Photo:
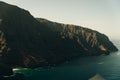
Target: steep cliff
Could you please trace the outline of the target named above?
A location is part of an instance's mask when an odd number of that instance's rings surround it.
[[[62,24],[54,22],[53,22],[43,19],[38,18],[36,19],[27,11],[16,6],[11,5],[3,2],[0,2],[0,62],[6,64],[11,67],[16,67],[20,66],[25,67],[35,67],[52,65],[61,63],[67,60],[69,60],[76,57],[83,56],[90,56],[95,55],[108,54],[111,52],[116,51],[118,50],[108,38],[107,36],[96,31],[86,28],[84,28],[80,26],[66,24]]]
[[[55,41],[54,40],[50,40],[54,42],[49,42],[47,43],[51,43],[52,46],[50,46],[51,49],[53,45],[56,45],[52,48],[56,48],[54,47],[58,48],[53,50],[58,50],[58,52],[62,51],[63,52],[65,51],[67,53],[79,53],[81,55],[85,56],[89,55],[93,55],[108,54],[113,51],[117,51],[118,50],[109,39],[106,35],[100,33],[94,30],[93,30],[79,26],[66,24],[62,24],[54,22],[49,21],[44,19],[38,18],[36,19],[41,23],[42,23],[48,28],[50,28],[48,29],[52,31],[50,33],[46,33],[48,38],[48,36],[51,36],[56,33],[58,34],[56,35],[60,37],[53,36],[54,38],[52,39],[58,38],[59,38],[59,39]],[[46,39],[49,40],[49,39],[50,38]],[[67,49],[69,50],[66,50]]]

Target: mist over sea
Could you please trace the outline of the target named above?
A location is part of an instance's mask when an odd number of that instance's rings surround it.
[[[120,51],[112,53],[111,54],[106,56],[104,55],[99,56],[85,57],[80,57],[79,59],[71,61],[72,62],[66,62],[56,67],[53,67],[45,69],[40,68],[34,69],[25,69],[27,68],[19,69],[14,69],[15,74],[17,72],[25,74],[29,80],[120,80]],[[114,44],[118,47],[119,50],[120,48],[120,39],[114,39],[112,40]]]

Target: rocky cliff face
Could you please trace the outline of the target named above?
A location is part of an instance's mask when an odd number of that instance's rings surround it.
[[[100,52],[106,53],[104,54],[109,54],[109,52],[116,51],[118,50],[109,39],[106,35],[103,34],[98,32],[98,31],[93,30],[79,26],[66,24],[62,24],[54,22],[49,21],[44,19],[38,18],[36,19],[41,23],[42,23],[48,28],[49,28],[50,31],[51,29],[51,33],[47,33],[49,34],[46,33],[47,35],[51,35],[52,32],[54,34],[57,33],[57,37],[58,35],[60,39],[58,39],[62,41],[54,42],[51,44],[58,46],[56,47],[60,47],[57,49],[61,49],[61,48],[65,49],[67,48],[63,48],[66,46],[68,49],[68,45],[69,45],[69,49],[68,51],[72,50],[74,52],[76,51],[77,53],[77,50],[80,55],[79,51],[80,53],[80,51],[84,51],[80,54],[87,55],[98,55],[103,54]],[[59,46],[62,45],[61,47]],[[61,42],[63,43],[60,43]]]
[[[95,55],[108,54],[111,52],[116,51],[118,50],[108,38],[107,36],[96,31],[86,28],[84,28],[80,26],[65,24],[61,24],[43,19],[38,18],[36,19],[27,11],[20,8],[16,6],[10,5],[3,2],[0,2],[0,62],[1,62],[8,65],[10,67],[16,67],[20,66],[25,67],[31,67],[46,66],[51,65],[58,64],[67,60],[69,60],[76,57],[83,56],[90,56]]]

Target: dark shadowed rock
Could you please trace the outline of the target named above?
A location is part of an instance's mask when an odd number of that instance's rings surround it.
[[[24,75],[20,73],[16,73],[16,74],[8,76],[0,76],[0,80],[28,80]]]
[[[29,67],[33,68],[35,67],[53,65],[58,64],[63,62],[67,60],[71,60],[73,58],[81,56],[90,56],[95,55],[108,54],[111,52],[119,50],[114,46],[114,45],[108,38],[107,36],[98,32],[97,31],[86,28],[84,28],[80,26],[65,24],[61,24],[54,22],[49,21],[44,19],[39,19],[41,18],[36,19],[27,11],[16,6],[11,5],[0,1],[0,49],[0,62],[8,65],[11,67],[18,67],[20,66],[25,67]]]
[[[11,68],[4,64],[0,64],[0,76],[8,76],[13,75],[13,73],[12,68]]]

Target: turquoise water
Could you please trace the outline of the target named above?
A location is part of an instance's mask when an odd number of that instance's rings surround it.
[[[49,69],[33,69],[35,70],[29,69],[23,69],[15,70],[15,72],[19,72],[25,74],[28,78],[30,80],[89,80],[89,79],[97,74],[98,74],[104,78],[104,79],[109,80],[120,80],[120,52],[118,51],[119,52],[111,53],[111,54],[107,56],[102,56],[85,57],[80,58],[76,60],[69,62],[67,62],[57,67],[52,67]],[[117,41],[114,41],[114,43],[120,50],[120,42],[119,40],[115,40]]]

